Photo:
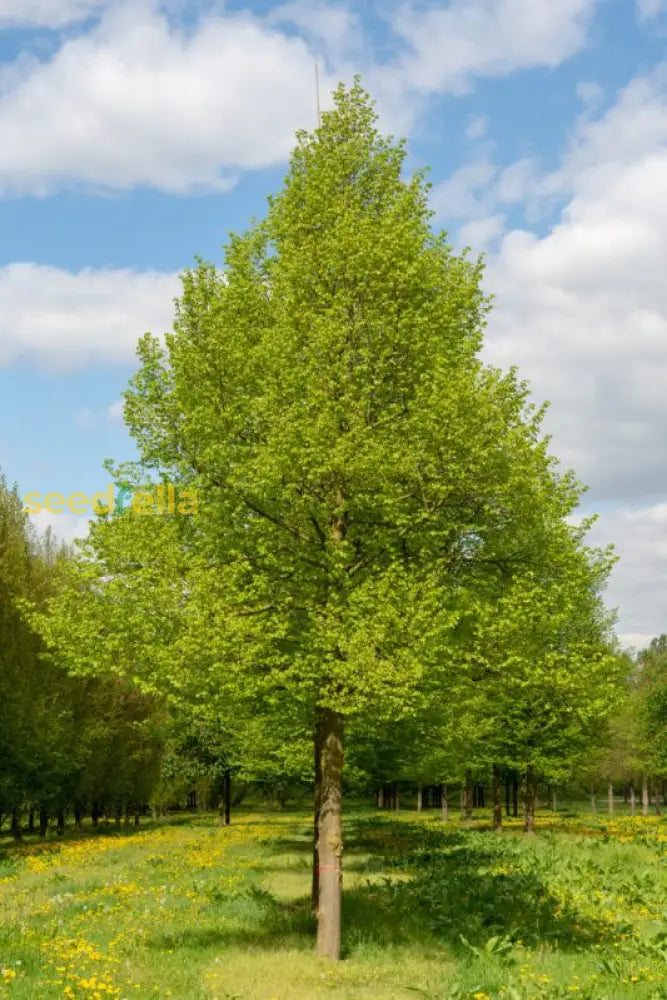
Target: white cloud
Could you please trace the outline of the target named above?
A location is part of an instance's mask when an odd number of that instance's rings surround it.
[[[159,335],[172,326],[173,299],[180,289],[178,278],[174,274],[125,270],[85,270],[75,273],[29,263],[14,263],[0,269],[0,367],[24,358],[50,370],[73,370],[96,364],[132,362],[137,338],[148,329]]]
[[[488,214],[491,189],[491,185],[497,176],[498,168],[487,160],[478,160],[461,167],[450,178],[432,188],[430,202],[437,219],[448,220],[482,218]]]
[[[103,5],[106,0],[0,0],[0,26],[40,26],[58,28],[84,19],[97,12]]]
[[[475,76],[501,76],[519,69],[541,66],[556,66],[584,47],[588,27],[596,8],[596,0],[491,0],[453,0],[448,4],[434,4],[425,9],[411,5],[401,6],[391,19],[394,31],[408,43],[410,50],[399,63],[399,68],[409,86],[425,92],[459,92],[466,89]]]
[[[304,39],[281,33],[248,13],[204,18],[194,31],[182,32],[144,4],[124,4],[109,11],[91,33],[68,39],[48,62],[27,61],[9,69],[8,83],[0,89],[0,192],[44,194],[72,180],[96,186],[123,188],[149,184],[171,192],[184,192],[199,188],[228,190],[236,170],[267,166],[284,160],[293,144],[295,129],[314,125],[313,57]],[[330,90],[331,79],[323,78],[323,92]]]
[[[667,71],[663,67],[649,76],[634,80],[618,96],[612,107],[597,119],[581,118],[558,171],[518,184],[517,191],[563,201],[555,222],[544,235],[518,229],[505,233],[490,259],[485,286],[497,295],[487,331],[486,358],[504,367],[516,363],[538,399],[552,401],[545,428],[553,434],[553,451],[591,487],[586,507],[604,511],[594,534],[599,542],[617,541],[623,559],[614,574],[610,601],[621,606],[621,632],[644,636],[667,630],[667,441],[667,284],[664,279],[664,262],[667,258]],[[501,186],[495,174],[490,205],[475,191],[478,224],[486,226]]]
[[[667,7],[666,0],[636,0],[636,9],[638,18],[640,22],[644,22],[652,20],[659,16]]]
[[[55,514],[43,509],[38,513],[30,515],[30,520],[41,536],[50,528],[52,533],[59,541],[69,544],[80,538],[84,538],[87,534],[91,518],[85,515],[77,515],[66,512]]]
[[[310,2],[310,0],[295,0],[276,7],[269,11],[267,18],[267,24],[272,26],[290,24],[297,28],[306,39],[317,48],[323,46],[329,56],[335,59],[348,59],[352,53],[363,51],[363,28],[357,15],[351,10],[342,6],[336,6],[323,2]]]
[[[648,644],[653,636],[667,631],[667,503],[636,509],[624,507],[603,513],[591,533],[591,540],[605,544],[612,537],[620,559],[612,573],[608,594],[608,604],[619,608],[621,616],[621,639],[624,645],[640,648]]]
[[[497,214],[469,221],[458,230],[457,241],[461,246],[469,246],[474,254],[487,250],[503,233],[505,226],[505,215]]]
[[[489,120],[487,116],[483,115],[478,115],[473,117],[472,117],[467,126],[465,132],[466,137],[472,140],[479,139],[485,137],[488,131],[489,125]]]
[[[605,92],[602,86],[598,83],[594,81],[580,81],[576,86],[576,95],[583,104],[587,111],[595,111],[601,104],[604,100]]]
[[[121,399],[112,403],[107,409],[107,419],[110,421],[115,423],[122,422],[124,417],[124,401]]]

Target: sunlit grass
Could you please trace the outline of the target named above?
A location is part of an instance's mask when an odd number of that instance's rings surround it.
[[[490,834],[488,811],[468,828],[455,820],[444,829],[434,813],[396,815],[360,809],[347,817],[343,962],[333,967],[314,957],[310,909],[311,820],[307,814],[244,814],[226,829],[209,816],[146,826],[137,832],[103,831],[96,835],[5,848],[0,854],[0,998],[27,1000],[173,997],[179,1000],[317,1000],[324,997],[386,1000],[418,996],[467,1000],[558,1000],[567,996],[588,1000],[664,1000],[667,994],[667,824],[659,817],[556,816],[545,811],[538,816],[539,836],[526,839],[512,820],[501,837]]]

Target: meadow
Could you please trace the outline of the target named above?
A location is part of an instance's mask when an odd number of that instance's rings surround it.
[[[454,820],[444,828],[433,814],[389,814],[360,809],[347,812],[342,962],[336,965],[314,958],[313,919],[309,902],[312,821],[306,812],[242,813],[226,828],[212,816],[190,816],[142,825],[137,831],[113,829],[0,847],[0,997],[4,1000],[175,998],[179,1000],[352,1000],[426,997],[432,1000],[623,1000],[664,1000],[667,996],[667,822],[664,818],[538,813],[538,836],[523,837],[517,821],[507,821],[502,835],[492,833],[484,810],[469,828]]]

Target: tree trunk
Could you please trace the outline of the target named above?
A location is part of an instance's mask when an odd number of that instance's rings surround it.
[[[383,786],[380,786],[377,791],[377,808],[381,810],[384,806],[384,790]]]
[[[592,810],[593,815],[597,815],[597,808],[596,789],[593,785],[590,790],[591,812]]]
[[[31,806],[29,810],[28,819],[28,833],[35,833],[35,812],[34,807]]]
[[[15,841],[20,842],[23,840],[22,818],[22,811],[20,807],[14,807],[12,810],[10,832]]]
[[[74,818],[75,828],[79,833],[83,833],[82,818],[82,811],[78,808],[74,808]]]
[[[119,806],[115,812],[114,820],[116,828],[120,828],[121,824],[122,816],[122,810]]]
[[[420,813],[422,812],[423,804],[423,793],[422,786],[419,784],[417,792],[417,812]]]
[[[321,741],[320,765],[321,771],[321,789],[318,834],[319,881],[319,897],[317,939],[317,954],[336,961],[340,960],[342,886],[341,863],[343,846],[342,831],[342,780],[344,755],[343,736],[343,716],[329,709],[322,711],[320,735]]]
[[[524,799],[524,832],[529,835],[534,834],[535,812],[536,785],[534,773],[532,767],[528,766],[526,770],[525,778]]]
[[[555,814],[558,810],[557,799],[557,794],[555,788],[551,792],[552,804],[552,810]]]
[[[39,813],[39,835],[42,837],[46,837],[48,829],[49,817],[48,811],[46,809],[40,808]]]
[[[56,815],[56,831],[58,836],[63,836],[65,831],[65,817],[63,809],[58,809]]]
[[[226,768],[224,775],[224,825],[229,826],[231,823],[231,772],[230,768]]]
[[[443,823],[447,823],[449,819],[448,789],[446,784],[441,784],[441,818]]]
[[[518,817],[519,785],[518,776],[513,778],[513,817],[516,818]]]
[[[321,802],[321,740],[320,733],[321,721],[317,719],[313,733],[314,763],[314,821],[313,844],[313,861],[311,895],[312,912],[316,915],[319,904],[319,858],[318,845]],[[381,787],[379,797],[383,791]]]
[[[636,795],[634,786],[633,782],[630,787],[630,812],[631,816],[634,816],[636,811]]]
[[[654,781],[652,784],[653,792],[653,801],[655,814],[659,816],[661,815],[660,802],[660,792],[658,782]]]
[[[91,821],[93,828],[97,828],[99,823],[100,810],[97,802],[93,802],[91,809]]]
[[[493,829],[500,832],[502,828],[502,813],[501,790],[501,778],[499,766],[494,765],[493,770]]]
[[[467,770],[465,776],[465,782],[463,794],[463,820],[466,822],[470,822],[473,818],[473,788],[472,775],[469,769]]]
[[[613,816],[614,812],[614,791],[613,784],[610,780],[608,783],[608,814]]]
[[[124,824],[125,828],[129,828],[130,824],[131,816],[131,811],[129,805],[126,805],[124,812]]]
[[[649,792],[648,779],[647,775],[642,775],[642,814],[646,817],[649,813]]]

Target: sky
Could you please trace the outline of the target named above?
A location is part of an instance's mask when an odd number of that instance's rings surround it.
[[[537,402],[550,401],[545,424],[555,453],[588,487],[580,512],[600,514],[589,538],[593,545],[615,544],[619,557],[606,600],[619,611],[618,632],[624,644],[640,647],[667,628],[667,49],[667,0],[451,0],[447,2],[222,2],[207,0],[0,0],[0,469],[22,492],[94,493],[109,484],[102,460],[132,458],[135,452],[123,424],[121,394],[133,369],[137,336],[170,329],[180,273],[198,254],[222,266],[224,241],[265,212],[266,196],[280,187],[296,130],[316,125],[315,64],[319,65],[323,108],[337,82],[358,74],[377,102],[382,129],[409,139],[408,169],[429,166],[435,223],[455,246],[486,254],[485,289],[495,296],[483,354],[491,364],[517,366]],[[40,513],[36,520],[68,540],[86,531],[85,515]]]

